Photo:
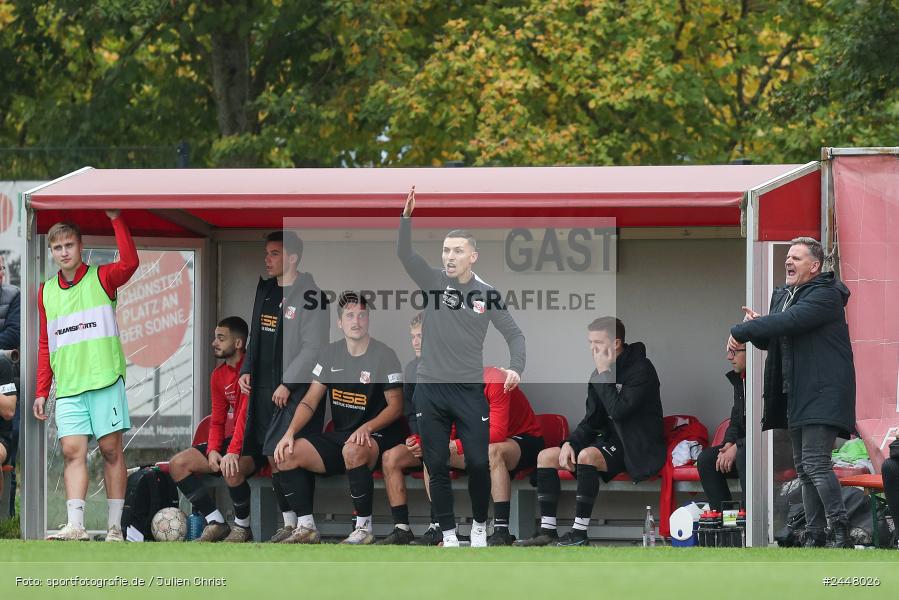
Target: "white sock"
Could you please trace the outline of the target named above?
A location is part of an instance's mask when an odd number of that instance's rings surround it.
[[[297,515],[293,510],[288,512],[283,512],[282,515],[285,526],[293,528],[297,527],[298,519]]]
[[[456,529],[454,528],[455,529],[445,530],[442,532],[444,540],[451,539],[457,539],[456,534]]]
[[[410,531],[411,529],[409,525],[407,524],[396,524],[395,527],[402,530],[406,531]]]
[[[476,527],[482,527],[486,529],[486,520],[485,522],[481,522],[473,521],[472,524],[472,530]]]
[[[66,504],[67,506],[67,516],[68,524],[78,528],[84,528],[84,515],[86,502],[82,499],[69,499]]]
[[[221,512],[217,509],[205,517],[207,523],[217,522],[224,523],[225,521],[224,517]]]
[[[250,519],[248,518],[240,519],[242,518],[235,518],[235,524],[241,527],[248,528],[250,527]]]
[[[541,528],[554,530],[557,528],[557,524],[556,517],[542,516],[541,519]]]
[[[590,518],[582,518],[576,517],[573,524],[573,529],[584,530],[584,531],[588,529]]]
[[[108,529],[114,526],[121,527],[121,520],[124,504],[124,499],[107,499],[108,509]]]
[[[365,528],[368,532],[372,532],[373,530],[372,516],[370,515],[365,517],[359,516],[356,517],[356,528]]]
[[[316,529],[316,527],[312,513],[308,515],[299,516],[298,521],[298,525],[311,529]]]

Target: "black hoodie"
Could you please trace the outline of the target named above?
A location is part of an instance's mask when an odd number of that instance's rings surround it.
[[[855,431],[855,373],[845,309],[850,293],[848,288],[829,271],[794,289],[784,287],[776,289],[772,296],[769,314],[734,326],[730,334],[739,342],[750,342],[758,348],[769,351],[765,363],[763,429],[798,427],[806,425],[830,425],[839,428],[843,438]]]
[[[657,474],[665,462],[666,446],[663,430],[663,413],[660,398],[660,384],[654,366],[647,357],[644,343],[626,344],[623,351],[616,360],[615,375],[608,371],[601,374],[594,370],[588,384],[585,417],[567,440],[577,453],[584,448],[597,442],[598,436],[617,438],[623,446],[627,471],[634,481],[640,481]]]

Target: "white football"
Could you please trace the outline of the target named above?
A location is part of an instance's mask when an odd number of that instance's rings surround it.
[[[154,516],[151,523],[151,530],[154,538],[158,541],[184,541],[187,530],[187,517],[178,507],[167,507],[158,511]]]

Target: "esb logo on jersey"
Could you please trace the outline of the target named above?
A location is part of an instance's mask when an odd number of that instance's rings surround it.
[[[288,306],[285,310],[285,318],[289,320],[291,320],[295,318],[296,314],[296,306]]]
[[[371,383],[371,373],[367,371],[361,371],[360,376],[360,383],[367,384]]]
[[[480,300],[474,300],[472,303],[472,309],[475,313],[479,314],[483,314],[486,310],[485,303]]]

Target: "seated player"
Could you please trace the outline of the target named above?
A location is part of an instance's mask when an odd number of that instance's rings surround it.
[[[13,427],[12,420],[15,414],[18,394],[15,383],[15,373],[12,363],[4,360],[0,360],[0,466],[5,466],[13,454],[13,444],[12,439]],[[0,475],[0,495],[2,495],[4,482]],[[4,518],[8,515],[0,515],[0,519]]]
[[[534,537],[514,543],[519,546],[589,546],[587,532],[601,477],[606,483],[622,472],[627,472],[636,483],[654,475],[663,467],[666,452],[659,381],[653,365],[647,357],[644,344],[639,342],[626,345],[624,323],[613,317],[600,317],[588,325],[588,340],[596,368],[591,375],[588,385],[585,417],[561,447],[544,449],[538,456],[537,487],[542,527]],[[576,518],[572,529],[560,538],[557,533],[556,515],[560,491],[559,468],[575,473],[577,480]]]
[[[708,447],[701,452],[696,462],[702,486],[712,510],[720,511],[722,502],[732,501],[727,479],[739,477],[741,482],[741,489],[745,490],[745,376],[746,354],[745,344],[735,344],[734,349],[727,349],[727,357],[734,369],[725,375],[733,387],[733,406],[731,412],[730,422],[721,445]]]
[[[382,459],[382,467],[387,495],[395,525],[393,532],[376,543],[387,545],[438,545],[442,539],[442,534],[432,509],[430,526],[420,539],[416,540],[410,528],[405,479],[406,470],[423,467],[421,441],[418,432],[416,412],[412,401],[421,354],[423,313],[418,313],[410,323],[411,342],[416,357],[405,366],[403,391],[404,401],[404,411],[409,431],[409,435],[404,442],[384,452]]]
[[[216,328],[212,346],[215,357],[224,360],[213,372],[210,378],[210,387],[212,407],[208,440],[174,455],[169,464],[169,471],[178,488],[191,503],[195,509],[205,516],[207,524],[197,541],[210,542],[252,542],[249,518],[251,492],[246,479],[267,462],[264,457],[242,456],[243,428],[247,406],[247,396],[240,391],[238,380],[245,353],[248,330],[248,324],[240,317],[232,316],[221,320]],[[210,494],[202,484],[202,475],[221,474],[226,482],[235,510],[235,526],[229,527]],[[226,421],[229,413],[235,415],[235,429],[231,437],[226,437]]]
[[[503,390],[506,379],[505,369],[487,366],[484,370],[485,393],[489,406],[490,435],[488,451],[491,479],[491,493],[494,504],[494,531],[487,541],[488,546],[509,546],[515,541],[509,530],[511,487],[511,478],[518,471],[536,466],[538,456],[544,448],[544,442],[537,418],[525,394],[517,387],[510,391]],[[457,438],[453,430],[449,446],[451,468],[465,469],[465,458],[462,440]],[[425,470],[427,486],[428,478]]]
[[[343,544],[369,544],[373,543],[372,508],[374,485],[372,473],[383,451],[402,443],[406,436],[403,424],[402,367],[394,351],[369,335],[369,311],[365,299],[347,291],[339,298],[337,324],[345,338],[329,345],[312,371],[312,382],[287,430],[275,449],[275,457],[286,499],[298,516],[298,526],[283,543],[319,543],[320,537],[313,518],[314,475],[347,474],[356,517],[356,528]],[[327,392],[330,402],[334,431],[295,437],[315,411]]]

